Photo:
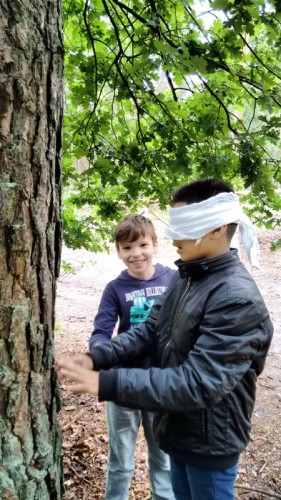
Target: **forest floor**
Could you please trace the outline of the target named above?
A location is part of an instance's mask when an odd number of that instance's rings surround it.
[[[250,442],[247,449],[241,456],[236,487],[236,499],[257,500],[275,498],[281,498],[281,316],[281,250],[270,251],[271,242],[281,238],[281,229],[270,230],[259,230],[258,234],[261,250],[260,270],[252,269],[245,263],[259,286],[270,312],[275,328],[274,336],[265,369],[259,378],[256,403],[253,418],[253,425]],[[65,500],[77,499],[84,500],[102,500],[104,496],[104,484],[106,469],[108,443],[104,403],[98,403],[96,399],[87,395],[75,396],[65,390],[62,384],[61,391],[62,408],[59,417],[63,434],[63,452],[65,483]],[[56,309],[56,321],[55,344],[56,356],[67,356],[87,350],[88,340],[92,330],[93,318],[97,310],[102,291],[108,281],[115,278],[124,267],[122,262],[118,259],[113,245],[110,253],[93,254],[87,251],[63,249],[63,260],[71,263],[77,269],[75,274],[62,273],[58,281]],[[151,498],[146,462],[146,448],[142,430],[140,431],[135,457],[136,467],[130,490],[129,500],[147,500]],[[163,238],[164,224],[156,219],[155,223],[159,238],[159,249],[156,260],[171,267],[178,256],[171,244]]]

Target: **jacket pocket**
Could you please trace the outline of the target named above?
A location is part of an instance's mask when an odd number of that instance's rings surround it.
[[[162,444],[166,442],[179,449],[186,449],[192,452],[198,453],[204,449],[205,450],[212,446],[214,440],[213,437],[212,412],[204,409],[183,414],[164,414],[156,419],[154,428],[157,442]]]

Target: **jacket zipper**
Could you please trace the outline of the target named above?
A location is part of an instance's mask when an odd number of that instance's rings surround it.
[[[182,311],[184,305],[188,297],[188,293],[190,288],[191,282],[191,278],[189,277],[187,281],[185,289],[177,307],[175,314],[175,316],[172,328],[172,333],[170,338],[165,347],[162,356],[161,361],[162,367],[163,365],[164,357],[173,337],[173,334],[174,328]]]

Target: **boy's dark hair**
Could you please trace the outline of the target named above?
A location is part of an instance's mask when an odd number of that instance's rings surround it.
[[[155,229],[153,224],[151,220],[143,215],[135,214],[131,214],[123,218],[118,224],[115,229],[114,236],[116,246],[118,247],[118,244],[126,242],[130,243],[142,237],[148,236],[151,237],[154,244],[157,242],[157,237]]]
[[[172,194],[172,205],[179,203],[183,203],[188,204],[197,203],[203,201],[220,193],[227,192],[234,192],[234,189],[225,182],[225,181],[212,178],[207,178],[195,181],[194,181],[179,188]],[[230,240],[232,238],[237,228],[237,224],[233,223],[227,225],[227,234]]]
[[[221,180],[209,178],[194,181],[179,188],[173,193],[172,198],[172,204],[182,202],[188,204],[197,203],[205,200],[220,193],[225,192],[234,192],[234,189],[225,182]]]

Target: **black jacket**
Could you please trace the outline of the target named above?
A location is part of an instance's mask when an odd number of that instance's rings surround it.
[[[225,468],[235,464],[249,439],[250,421],[254,406],[257,376],[261,373],[270,344],[273,329],[269,314],[259,291],[253,279],[240,261],[236,249],[213,259],[188,263],[177,261],[179,272],[172,281],[169,288],[152,309],[147,321],[131,334],[126,332],[109,342],[95,348],[92,353],[95,369],[101,370],[99,400],[111,400],[129,407],[156,411],[155,432],[159,447],[178,460],[209,468]],[[153,367],[148,370],[122,368],[115,370],[103,371],[123,362],[152,352],[154,358]]]

